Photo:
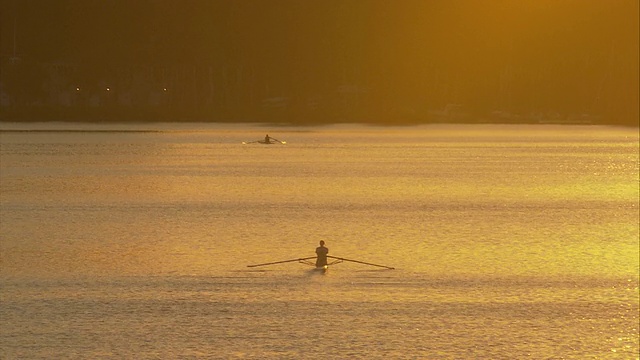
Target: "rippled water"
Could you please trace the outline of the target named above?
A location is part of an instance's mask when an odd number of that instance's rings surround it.
[[[2,124],[0,135],[0,359],[65,358],[251,358],[303,359],[308,358],[488,359],[541,358],[566,359],[638,359],[639,181],[638,129],[570,126],[434,126],[395,128],[340,126],[299,128],[222,125],[36,125]],[[313,256],[318,240],[326,240],[331,255],[396,267],[391,271],[349,262],[335,264],[325,276],[297,262],[248,269],[245,265]],[[241,144],[264,136],[267,131],[287,145]]]

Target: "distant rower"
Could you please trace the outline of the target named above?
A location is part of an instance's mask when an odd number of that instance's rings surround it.
[[[267,133],[264,140],[265,145],[266,144],[270,144],[271,142],[271,138]]]
[[[319,242],[320,246],[316,248],[317,259],[316,260],[316,266],[317,268],[321,268],[327,265],[327,256],[329,252],[329,248],[325,247],[325,241],[321,241]]]

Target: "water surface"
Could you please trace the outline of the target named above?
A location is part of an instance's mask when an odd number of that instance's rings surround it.
[[[3,124],[0,134],[0,276],[1,294],[0,357],[10,359],[41,358],[318,358],[386,358],[431,359],[477,358],[638,359],[639,190],[637,129],[588,126],[511,126],[479,125],[376,128],[350,125],[301,128],[224,125],[133,125]],[[312,256],[319,240],[325,240],[332,255],[396,267],[390,271],[347,262],[334,265],[325,276],[297,262],[252,269],[245,265]],[[287,145],[241,144],[261,138],[267,132]]]

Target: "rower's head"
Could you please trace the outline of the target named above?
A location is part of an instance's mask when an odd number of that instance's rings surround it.
[[[325,242],[321,240],[320,243],[319,241],[320,246],[324,246],[325,244]]]

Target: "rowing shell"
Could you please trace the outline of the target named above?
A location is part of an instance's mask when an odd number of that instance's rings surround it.
[[[337,264],[343,262],[350,262],[362,264],[377,267],[383,268],[391,270],[396,268],[392,267],[356,260],[339,257],[327,256],[327,258],[334,259],[334,261],[322,267],[316,267],[317,270],[326,273],[328,270],[329,265]],[[315,259],[317,257],[308,257],[304,258],[301,258],[285,260],[273,262],[250,265],[247,265],[247,267],[257,267],[264,266],[273,265],[292,262],[297,262],[308,265],[314,266],[316,265],[308,260]]]
[[[263,144],[267,145],[278,144],[286,145],[286,141],[281,141],[273,139],[271,139],[276,141],[269,141],[261,140],[246,142],[242,142],[243,145],[252,144]]]

